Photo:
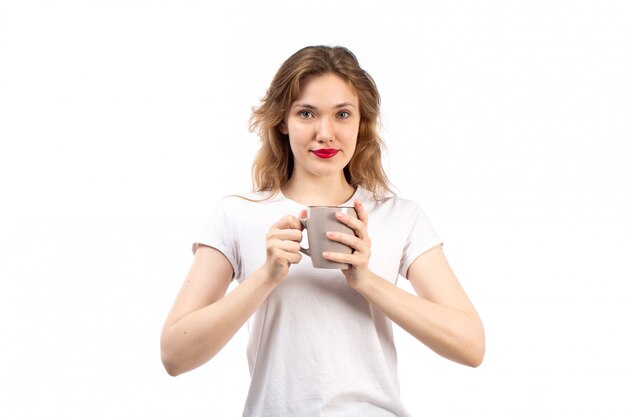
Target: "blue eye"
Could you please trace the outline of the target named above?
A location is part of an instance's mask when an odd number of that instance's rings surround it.
[[[312,117],[312,113],[311,112],[307,110],[302,110],[304,111],[299,112],[299,115],[304,118],[307,119]]]
[[[346,111],[342,111],[338,113],[338,117],[341,119],[347,119],[350,115],[350,113]]]

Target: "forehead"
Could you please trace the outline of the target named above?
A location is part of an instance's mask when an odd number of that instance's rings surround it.
[[[339,76],[333,73],[330,73],[312,77],[304,82],[299,95],[291,105],[306,104],[317,106],[329,105],[333,106],[339,103],[351,103],[357,106],[358,102],[358,96],[351,85]]]

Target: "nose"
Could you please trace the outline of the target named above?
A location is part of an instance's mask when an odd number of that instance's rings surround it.
[[[316,141],[323,143],[330,142],[334,139],[334,136],[332,122],[329,117],[321,117],[319,121],[317,129]]]

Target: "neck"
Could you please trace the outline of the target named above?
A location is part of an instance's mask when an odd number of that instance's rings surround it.
[[[322,177],[314,178],[298,178],[294,174],[282,189],[282,193],[289,199],[308,206],[335,205],[339,205],[350,199],[355,192],[355,188],[350,185],[346,180],[342,172],[339,178]]]

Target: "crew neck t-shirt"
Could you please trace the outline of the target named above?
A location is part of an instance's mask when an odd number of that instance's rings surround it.
[[[251,380],[243,417],[355,417],[406,417],[410,415],[400,400],[396,355],[391,321],[348,285],[341,270],[313,268],[309,256],[303,255],[300,263],[291,265],[287,278],[272,292],[247,322],[249,334],[247,354]],[[297,216],[306,206],[287,198],[280,192],[266,200],[258,202],[244,199],[261,200],[271,195],[266,191],[230,197],[220,200],[202,228],[193,246],[194,254],[198,244],[210,246],[222,252],[232,265],[235,279],[240,283],[264,263],[266,236],[271,226],[286,215]],[[352,197],[342,205],[353,206],[355,198],[362,202],[368,216],[368,232],[371,242],[370,271],[394,284],[400,275],[405,277],[412,262],[424,252],[442,243],[421,208],[411,201],[395,196],[376,200],[370,192],[358,186]],[[301,245],[306,246],[306,232]]]

